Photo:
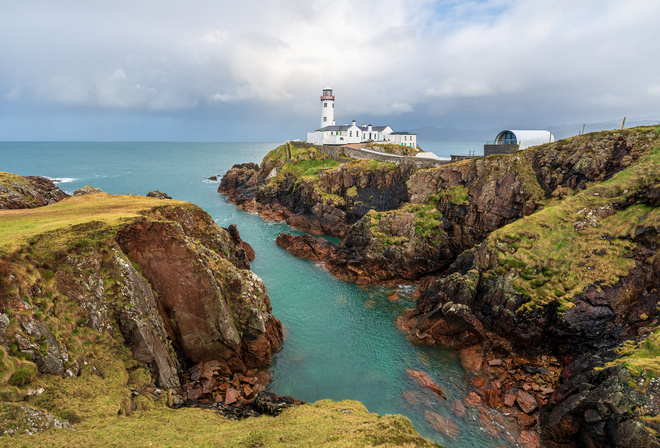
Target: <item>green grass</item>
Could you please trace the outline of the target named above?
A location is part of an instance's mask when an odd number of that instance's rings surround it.
[[[609,363],[608,365],[622,365],[626,367],[636,379],[642,375],[652,378],[660,377],[660,329],[656,329],[656,331],[648,336],[638,343],[631,341],[626,342],[623,346],[618,349],[619,358]]]
[[[437,200],[444,199],[448,200],[451,204],[458,205],[468,205],[468,189],[461,185],[456,185],[456,186],[446,189],[440,191],[437,195]]]
[[[130,416],[112,416],[101,419],[90,419],[77,425],[77,431],[63,430],[52,430],[30,436],[26,434],[3,438],[4,446],[11,447],[29,446],[34,447],[67,446],[104,447],[122,447],[128,444],[133,447],[167,447],[184,446],[207,447],[352,447],[437,447],[438,445],[422,438],[415,432],[409,420],[401,416],[380,416],[368,412],[362,404],[352,401],[335,402],[324,400],[319,402],[285,410],[280,416],[252,418],[239,421],[229,420],[211,411],[196,409],[185,409],[174,410],[161,407],[146,411],[138,411]]]
[[[518,272],[519,278],[514,281],[515,289],[530,299],[521,310],[530,310],[544,306],[553,301],[558,301],[563,309],[572,307],[572,298],[591,284],[607,287],[615,283],[635,266],[635,260],[626,257],[636,248],[630,237],[638,226],[660,226],[660,210],[640,204],[633,205],[604,218],[597,218],[597,228],[589,225],[582,231],[575,230],[573,223],[584,220],[589,210],[597,210],[614,202],[622,202],[630,195],[660,181],[660,148],[656,147],[643,156],[637,163],[613,176],[610,180],[596,184],[575,195],[493,232],[487,239],[500,267]]]
[[[93,195],[78,196],[67,198],[55,204],[33,209],[5,210],[0,211],[0,255],[14,251],[22,243],[28,243],[30,239],[46,233],[61,233],[64,238],[71,234],[70,230],[80,226],[86,227],[95,222],[101,227],[115,227],[130,220],[139,218],[146,212],[153,208],[176,204],[179,205],[186,204],[179,201],[158,199],[131,195],[118,196],[102,193]]]
[[[414,204],[408,203],[396,210],[381,212],[370,210],[365,217],[368,221],[368,223],[372,236],[382,241],[388,245],[399,245],[409,241],[408,237],[401,235],[390,235],[389,229],[391,222],[398,217],[406,213],[410,213],[413,219],[414,233],[417,239],[432,239],[437,240],[442,234],[442,214],[434,207],[434,203],[422,204]]]
[[[292,173],[297,179],[314,179],[318,178],[319,172],[332,169],[339,165],[339,163],[330,158],[331,159],[319,159],[301,160],[295,163],[286,164],[282,169],[282,173]]]

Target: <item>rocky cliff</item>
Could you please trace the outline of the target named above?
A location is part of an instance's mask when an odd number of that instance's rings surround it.
[[[345,236],[351,225],[370,210],[385,211],[399,208],[408,198],[406,182],[413,171],[412,167],[398,167],[394,164],[369,160],[358,160],[346,159],[342,163],[308,145],[295,146],[293,142],[290,146],[283,145],[272,151],[264,159],[261,166],[251,163],[236,165],[223,176],[218,191],[225,194],[242,209],[257,212],[266,219],[287,222],[292,226],[312,233]]]
[[[365,283],[416,281],[422,286],[418,304],[397,322],[414,343],[442,345],[460,350],[466,369],[474,374],[473,391],[464,403],[487,412],[500,409],[498,429],[484,420],[484,429],[507,439],[507,421],[517,424],[520,438],[510,442],[537,447],[539,434],[549,446],[657,446],[658,404],[655,378],[660,372],[655,363],[657,343],[658,259],[658,184],[660,156],[659,128],[648,127],[590,134],[532,148],[519,153],[463,161],[438,168],[406,173],[405,195],[398,206],[385,210],[367,209],[345,233],[338,246],[310,236],[279,235],[277,243],[298,256],[324,261],[329,270],[343,279]],[[287,210],[295,206],[295,201],[286,203]]]
[[[445,271],[460,254],[483,241],[491,232],[584,189],[588,183],[602,181],[632,164],[649,149],[657,134],[654,128],[640,128],[622,132],[596,133],[537,147],[517,154],[494,156],[463,161],[433,169],[406,171],[383,182],[369,173],[346,180],[346,164],[320,174],[316,182],[324,182],[326,190],[341,192],[340,186],[353,184],[358,177],[364,190],[393,187],[399,193],[396,201],[379,208],[366,200],[351,215],[352,226],[342,232],[344,239],[338,247],[312,255],[314,247],[309,245],[308,253],[296,253],[301,256],[324,260],[330,271],[341,278],[362,283],[372,283],[403,280],[412,281]],[[280,183],[272,182],[254,190],[255,198],[269,196],[267,203],[289,211],[298,209],[313,210],[327,209],[327,205],[319,202],[317,197],[308,195],[306,201],[301,201],[299,196],[284,194]],[[225,175],[228,180],[242,173],[242,179],[258,178],[236,168]],[[307,231],[309,226],[297,222],[310,219],[303,213],[299,218],[287,221],[296,223],[296,227]],[[305,183],[294,176],[287,185],[300,185]],[[226,188],[221,185],[221,191],[245,191],[240,188]],[[265,158],[260,174],[270,166]],[[360,167],[355,163],[353,173]]]
[[[249,270],[249,257],[255,255],[234,228],[222,230],[207,213],[192,204],[133,196],[114,196],[102,193],[68,198],[45,208],[7,211],[0,215],[3,230],[0,248],[0,348],[3,365],[0,376],[3,401],[25,401],[70,423],[85,419],[97,391],[87,391],[89,400],[61,397],[70,387],[84,389],[86,381],[101,382],[108,394],[95,411],[131,413],[138,401],[169,394],[171,403],[205,399],[228,404],[249,400],[264,389],[270,377],[259,370],[269,367],[272,353],[282,345],[282,325],[271,313],[270,300],[262,280]]]
[[[256,256],[233,225],[223,230],[200,208],[188,203],[135,196],[114,196],[88,189],[88,194],[73,197],[46,207],[0,211],[0,438],[3,446],[125,446],[128,440],[135,446],[347,446],[437,446],[419,436],[405,417],[373,415],[357,402],[322,402],[305,406],[296,400],[263,391],[270,379],[267,369],[273,352],[282,344],[282,325],[271,313],[270,300],[263,282],[250,269],[249,262]],[[276,419],[249,419],[233,422],[228,419],[262,415],[282,415]]]
[[[594,164],[548,164],[538,156],[531,158],[533,166],[552,166],[555,172],[536,175],[547,199],[560,189],[563,200],[548,201],[542,210],[492,232],[476,247],[463,253],[443,276],[430,280],[416,307],[399,323],[416,343],[445,345],[460,349],[504,339],[514,346],[502,351],[504,357],[516,353],[536,359],[540,356],[556,356],[563,371],[555,383],[539,377],[529,384],[535,385],[534,406],[527,410],[512,400],[507,407],[520,408],[533,417],[539,408],[541,434],[548,446],[660,446],[654,434],[658,405],[653,378],[660,372],[651,363],[637,369],[625,368],[631,361],[621,361],[620,344],[627,344],[630,355],[655,344],[652,333],[658,326],[657,312],[660,269],[657,253],[659,244],[660,216],[659,212],[660,148],[651,138],[637,140],[641,131],[657,139],[657,130],[645,130],[591,136],[607,143],[601,149],[592,145]],[[509,388],[482,387],[482,396],[495,395],[497,408],[510,391],[521,396],[520,384],[509,383]],[[491,368],[488,379],[507,383],[507,372]],[[541,362],[535,369],[549,369],[550,364]],[[563,160],[550,152],[547,160]],[[541,389],[549,386],[555,392],[549,395]],[[656,357],[656,351],[644,355]]]
[[[59,189],[51,180],[41,177],[33,176],[23,177],[10,173],[0,172],[0,209],[17,209],[38,207],[54,203],[69,196]]]

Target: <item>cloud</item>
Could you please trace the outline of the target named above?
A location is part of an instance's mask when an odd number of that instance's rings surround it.
[[[127,77],[124,71],[120,68],[114,72],[114,78],[119,80],[123,80],[127,79]]]
[[[389,110],[391,114],[398,115],[405,113],[408,113],[413,111],[413,109],[411,105],[406,103],[394,103],[390,106]]]
[[[329,84],[336,90],[337,118],[341,121],[364,115],[393,116],[400,121],[468,127],[479,122],[486,126],[531,120],[553,124],[574,119],[595,121],[612,116],[656,113],[660,61],[653,56],[660,53],[660,41],[655,18],[660,16],[660,3],[647,0],[588,0],[532,2],[517,0],[430,0],[334,1],[331,6],[322,0],[217,2],[201,0],[177,1],[52,2],[46,0],[6,4],[0,22],[0,40],[13,43],[0,48],[3,110],[29,105],[36,110],[63,107],[124,111],[144,115],[166,112],[194,116],[211,111],[219,117],[234,117],[237,106],[260,113],[259,121],[299,123],[302,133],[317,122],[319,90]],[[245,114],[243,120],[257,119]]]

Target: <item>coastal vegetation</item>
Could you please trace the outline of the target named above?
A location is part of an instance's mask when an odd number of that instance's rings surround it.
[[[632,256],[636,246],[632,239],[639,226],[659,228],[660,224],[660,210],[643,202],[644,189],[660,181],[660,148],[656,147],[635,164],[604,182],[592,185],[579,193],[524,219],[508,225],[492,233],[488,240],[501,267],[519,274],[514,284],[518,292],[530,299],[521,309],[528,310],[546,305],[552,301],[558,301],[563,309],[571,306],[572,298],[581,292],[590,284],[606,287],[611,286],[636,265]]]
[[[45,207],[0,211],[0,438],[3,446],[125,446],[127,439],[133,446],[361,446],[438,446],[420,437],[405,417],[372,415],[360,403],[324,401],[284,410],[280,416],[233,420],[209,409],[178,408],[202,388],[190,378],[191,357],[201,356],[187,347],[185,318],[200,307],[214,322],[227,319],[214,333],[245,335],[238,347],[229,344],[218,351],[243,373],[230,373],[228,379],[238,385],[245,372],[270,361],[270,349],[277,348],[255,329],[256,321],[264,322],[268,334],[272,331],[270,308],[264,285],[249,269],[246,249],[236,230],[221,229],[198,207],[189,203],[136,196],[116,196],[98,193],[71,197]],[[163,268],[173,260],[176,271],[184,272],[186,300],[179,300],[185,308],[178,311],[174,302],[165,303],[171,287],[157,288],[179,273]],[[195,302],[195,290],[204,284],[217,285],[218,290],[203,291],[202,296],[215,296],[228,305],[226,317],[209,305]],[[212,381],[229,366],[213,360]],[[149,264],[151,241],[157,249],[158,267]],[[218,398],[230,400],[215,383],[206,381]],[[202,321],[194,320],[196,338],[204,338]],[[241,394],[248,396],[253,390],[241,383]],[[260,359],[249,358],[253,353],[262,354]],[[217,335],[206,344],[217,344]],[[231,356],[228,347],[239,351]]]
[[[367,171],[347,173],[350,161],[318,175],[323,189],[346,200],[333,208],[322,208],[307,196],[285,196],[281,188],[268,195],[268,207],[282,207],[287,221],[307,231],[306,222],[326,220],[319,233],[342,226],[340,244],[317,243],[311,237],[286,236],[277,240],[287,251],[302,257],[324,261],[329,271],[340,278],[361,283],[383,283],[406,280],[421,283],[420,300],[396,322],[414,343],[439,345],[484,353],[489,366],[476,374],[473,399],[513,416],[518,412],[518,423],[527,429],[538,424],[540,435],[557,447],[575,446],[576,439],[597,447],[626,433],[629,446],[660,446],[652,434],[660,434],[658,366],[658,295],[660,206],[660,127],[651,126],[622,130],[598,132],[533,147],[517,153],[465,160],[430,169],[411,170],[398,177],[378,177]],[[365,200],[365,193],[401,187],[401,196],[381,208],[379,202]],[[332,221],[325,218],[350,210],[350,217]],[[512,374],[515,366],[525,365],[529,375]],[[258,193],[254,199],[258,212],[266,201]],[[557,356],[556,366],[546,360]],[[537,375],[541,371],[557,375]]]
[[[417,435],[408,419],[400,416],[381,416],[371,413],[360,403],[353,401],[336,401],[325,400],[287,410],[277,417],[264,416],[237,421],[225,418],[212,411],[190,408],[168,409],[162,401],[147,406],[141,405],[129,416],[115,415],[104,418],[90,418],[76,425],[77,431],[53,429],[47,432],[31,435],[25,433],[3,438],[3,446],[10,447],[30,446],[35,447],[70,446],[111,447],[125,446],[129,439],[131,446],[142,447],[194,446],[203,447],[288,447],[301,446],[310,447],[365,448],[372,447],[431,448],[440,446]],[[5,405],[4,409],[0,408],[0,419],[12,413],[11,407]]]
[[[387,143],[370,143],[363,146],[363,148],[376,151],[383,152],[389,154],[414,157],[420,152],[421,152],[419,148],[414,148],[409,146],[405,146]]]

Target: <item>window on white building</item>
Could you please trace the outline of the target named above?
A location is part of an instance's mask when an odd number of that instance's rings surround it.
[[[327,117],[323,117],[323,121],[326,122],[327,122]]]
[[[329,103],[324,103],[324,107],[327,108],[327,104]]]

